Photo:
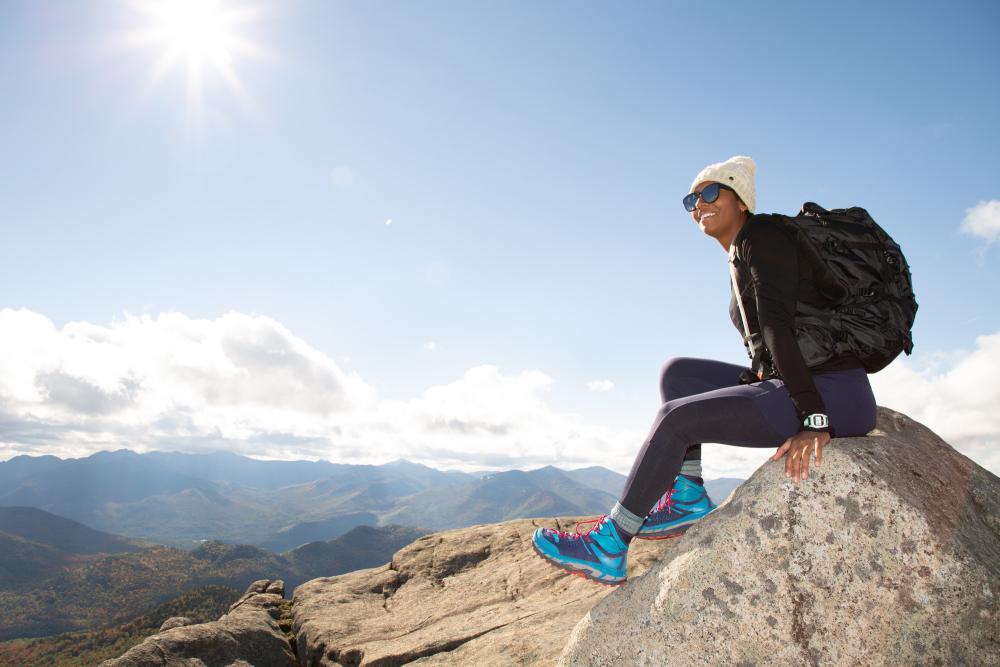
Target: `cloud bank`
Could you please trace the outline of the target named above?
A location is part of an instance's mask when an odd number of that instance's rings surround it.
[[[899,358],[879,373],[870,377],[878,403],[904,413],[927,426],[958,450],[992,472],[1000,474],[1000,358],[1000,332],[977,337],[975,350],[937,354],[924,368],[917,368]]]
[[[491,364],[472,367],[449,383],[429,387],[409,400],[384,400],[357,372],[345,372],[336,362],[269,317],[232,312],[213,320],[197,320],[178,313],[126,317],[107,326],[74,321],[58,329],[49,319],[29,310],[0,310],[0,460],[19,454],[52,454],[64,457],[84,456],[103,449],[206,451],[223,450],[267,458],[319,458],[348,463],[382,463],[401,457],[442,469],[529,468],[550,464],[571,468],[596,464],[627,473],[646,433],[647,423],[633,431],[613,430],[586,421],[580,414],[555,410],[546,400],[554,381],[539,369],[507,374]],[[978,338],[975,350],[940,354],[923,370],[901,359],[871,378],[878,402],[921,421],[958,449],[992,471],[1000,472],[1000,391],[1000,333]],[[709,444],[703,450],[706,477],[748,477],[774,450],[757,450]],[[613,388],[609,381],[594,381],[589,388],[599,392]]]
[[[0,310],[0,459],[22,453],[83,456],[102,449],[205,451],[219,449],[268,458],[324,458],[340,462],[380,463],[401,457],[435,466],[467,469],[533,467],[557,462],[568,467],[631,460],[640,434],[616,433],[584,422],[579,415],[554,411],[544,400],[553,380],[537,370],[507,376],[491,364],[472,368],[449,384],[429,387],[419,396],[404,401],[380,400],[376,391],[355,372],[344,372],[332,358],[309,345],[272,318],[233,312],[213,320],[196,320],[177,313],[126,317],[105,327],[76,321],[59,329],[47,318],[29,310]]]

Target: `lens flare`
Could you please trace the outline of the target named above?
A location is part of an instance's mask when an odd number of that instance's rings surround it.
[[[237,63],[249,59],[263,59],[267,54],[240,33],[249,24],[259,19],[263,12],[259,6],[214,0],[133,0],[129,5],[142,19],[141,25],[125,35],[122,41],[128,45],[140,47],[153,57],[144,86],[147,93],[178,72],[186,76],[187,109],[190,115],[201,116],[204,107],[207,88],[215,81],[221,81],[228,91],[244,103],[249,104],[249,96],[237,72]]]

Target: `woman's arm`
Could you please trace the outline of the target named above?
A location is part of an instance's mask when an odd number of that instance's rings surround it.
[[[797,252],[793,240],[770,221],[755,220],[742,242],[741,255],[746,261],[755,288],[758,323],[765,346],[777,371],[790,395],[801,422],[808,415],[818,413],[825,414],[825,406],[799,349],[794,330],[798,284],[799,280]]]
[[[794,325],[799,277],[796,247],[791,238],[772,223],[761,221],[748,230],[742,250],[755,286],[758,321],[764,343],[796,409],[800,423],[810,414],[825,414],[824,404],[798,346],[794,331]],[[804,429],[785,441],[777,450],[771,460],[778,460],[785,456],[785,474],[796,482],[807,478],[811,454],[815,455],[817,467],[821,465],[823,447],[830,441],[829,427],[822,429]]]

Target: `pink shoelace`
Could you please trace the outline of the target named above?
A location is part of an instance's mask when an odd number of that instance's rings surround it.
[[[602,515],[602,516],[577,522],[573,533],[556,529],[545,529],[563,538],[584,537],[591,532],[599,527],[608,517],[608,515]],[[659,512],[665,509],[671,510],[673,504],[672,497],[675,489],[671,488],[654,508],[653,512]],[[586,533],[582,533],[579,527],[592,523],[592,527]]]
[[[671,488],[665,495],[657,505],[654,509],[654,512],[659,512],[666,508],[669,511],[672,506],[672,496],[675,490],[674,488]]]
[[[584,537],[594,530],[598,528],[604,521],[608,519],[608,515],[602,515],[602,516],[582,521],[576,523],[573,533],[556,529],[545,529],[563,538]],[[665,509],[671,510],[673,503],[671,498],[676,489],[671,488],[654,508],[653,512],[659,512]],[[592,523],[592,527],[585,533],[580,532],[580,526]]]
[[[561,538],[585,537],[591,532],[599,527],[608,518],[607,514],[602,516],[577,522],[573,533],[556,529],[545,529],[557,535]],[[580,525],[593,524],[592,528],[584,533],[580,533]]]

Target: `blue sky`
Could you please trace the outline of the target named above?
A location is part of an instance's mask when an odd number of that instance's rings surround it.
[[[982,464],[1000,472],[997,373],[1000,369],[997,259],[1000,131],[1000,7],[995,3],[679,3],[222,2],[221,10],[247,10],[227,31],[253,48],[232,50],[230,83],[207,61],[199,98],[180,63],[152,76],[169,43],[129,39],[158,24],[133,3],[29,1],[0,5],[0,205],[4,258],[0,265],[0,308],[6,309],[3,370],[20,381],[0,388],[0,459],[24,452],[76,455],[107,447],[223,448],[264,456],[386,460],[400,456],[455,467],[599,464],[626,471],[657,409],[659,368],[672,356],[700,356],[742,363],[746,355],[728,316],[726,256],[685,214],[679,201],[702,166],[741,153],[757,161],[757,210],[795,212],[803,201],[866,207],[905,249],[919,302],[914,356],[872,379],[879,401],[924,421]],[[201,342],[183,367],[241,376],[223,401],[212,382],[186,384],[174,346],[193,337]],[[263,419],[269,388],[288,396],[329,396],[344,412],[288,406],[288,415]],[[749,474],[758,459],[718,446],[705,463],[715,473]],[[130,362],[140,348],[174,370]],[[302,432],[293,425],[299,408],[318,419]],[[463,422],[446,445],[428,433]],[[232,353],[233,336],[255,353],[242,362]],[[562,428],[578,435],[556,446],[550,442]]]

